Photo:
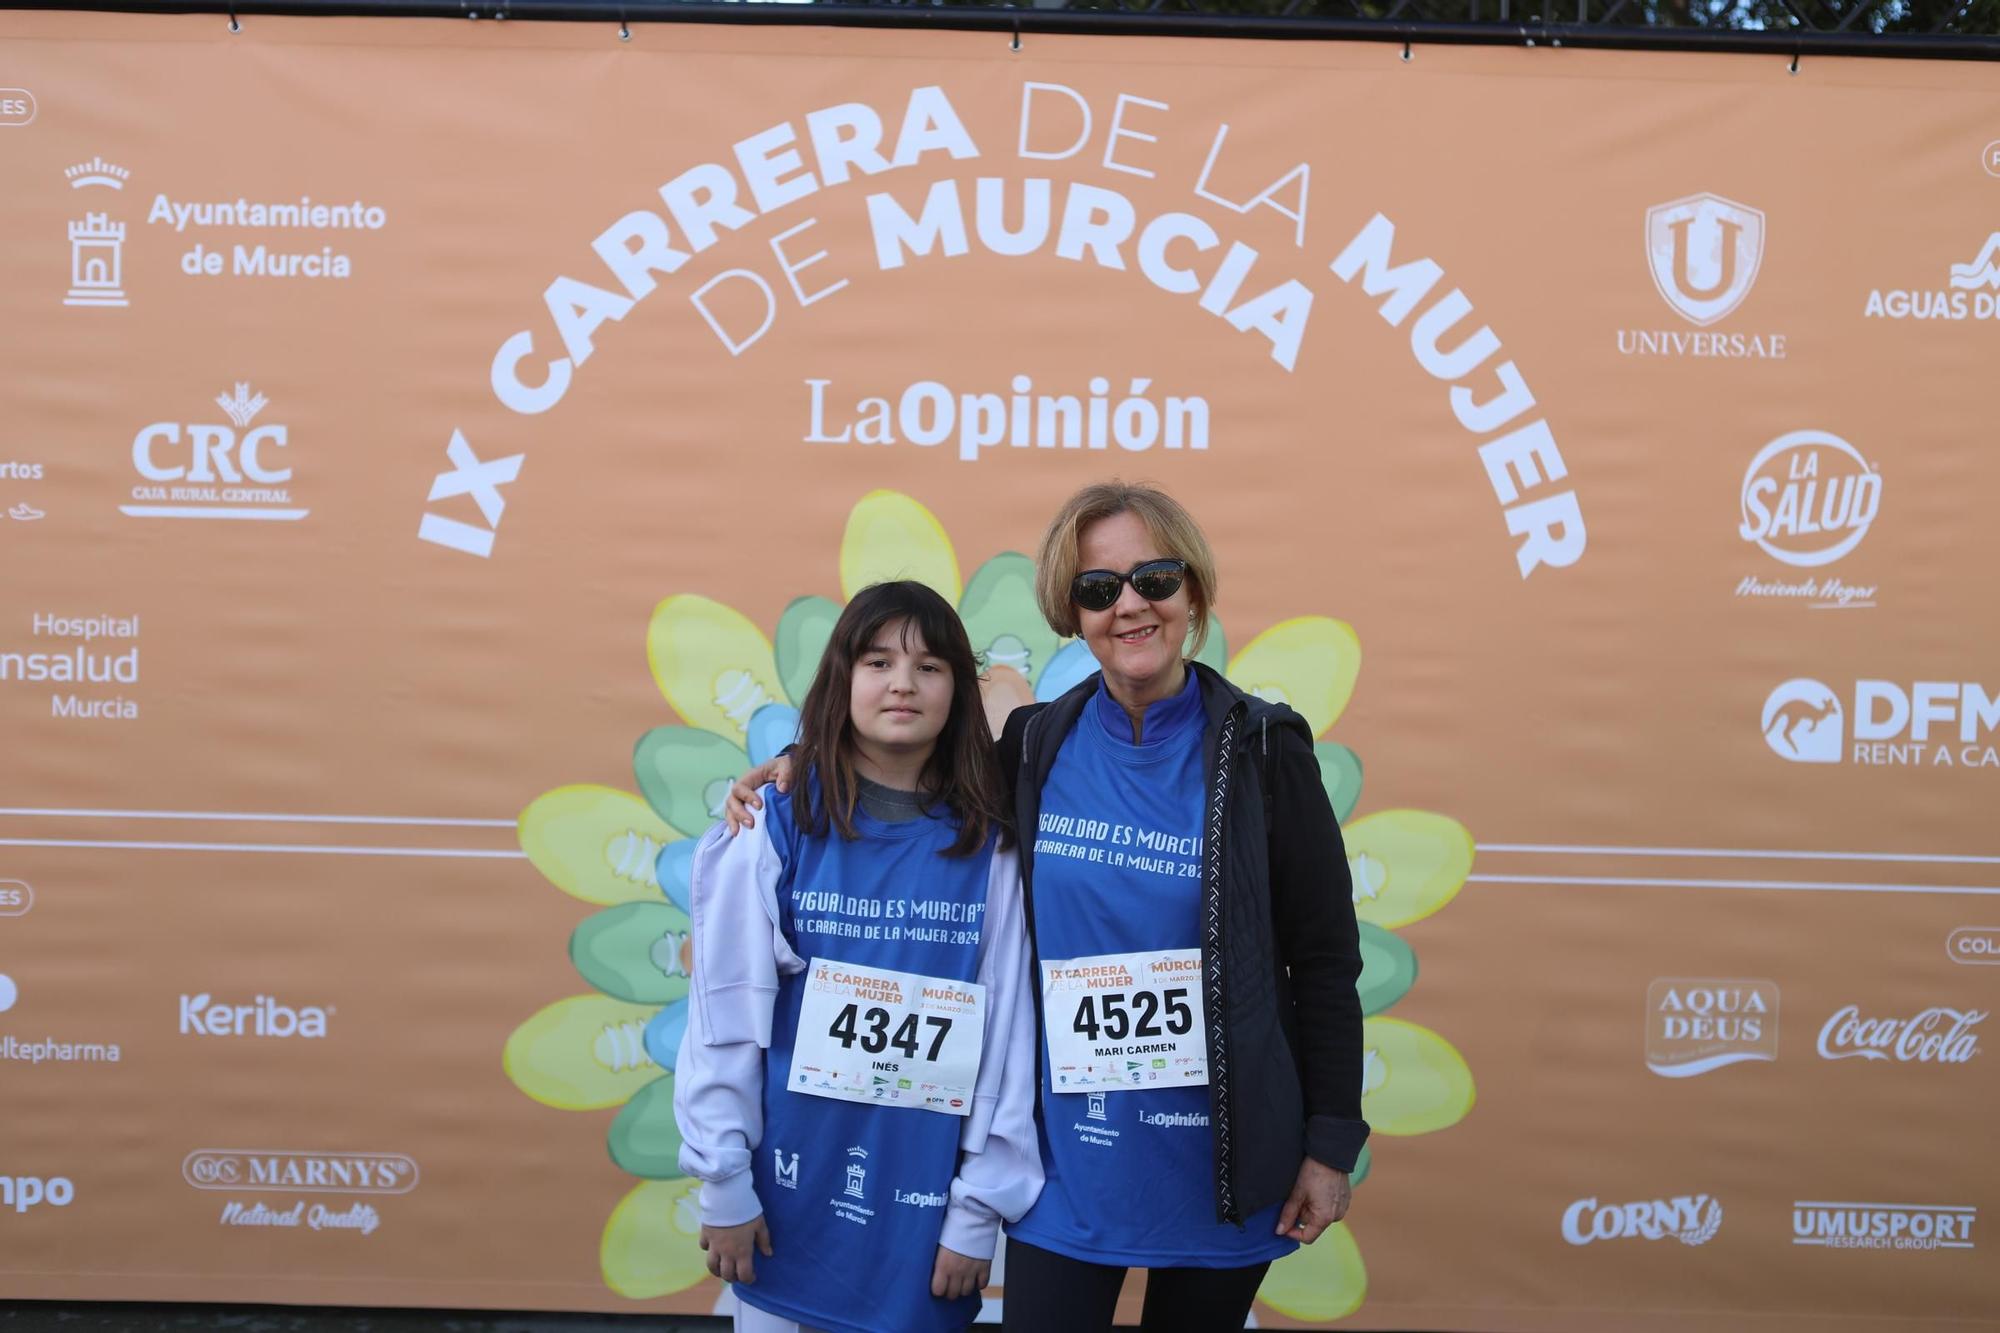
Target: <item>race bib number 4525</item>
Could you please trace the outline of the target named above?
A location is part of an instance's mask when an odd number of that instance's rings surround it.
[[[986,993],[980,984],[816,959],[808,965],[787,1087],[794,1093],[969,1116],[980,1062]]]
[[[1052,1086],[1056,1092],[1106,1092],[1206,1084],[1208,1080],[1199,948],[1094,956],[1041,962],[1043,1008]]]

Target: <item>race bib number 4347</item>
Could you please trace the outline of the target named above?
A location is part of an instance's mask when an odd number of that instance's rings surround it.
[[[1208,1081],[1199,948],[1095,956],[1042,962],[1043,1008],[1052,1086],[1056,1092],[1105,1092],[1204,1084]]]
[[[980,1061],[986,992],[980,984],[816,959],[808,965],[788,1084],[794,1093],[969,1116]]]

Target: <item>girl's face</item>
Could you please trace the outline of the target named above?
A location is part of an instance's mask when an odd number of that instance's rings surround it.
[[[1119,702],[1129,705],[1148,703],[1174,694],[1185,680],[1181,652],[1189,630],[1191,603],[1187,581],[1168,599],[1150,603],[1127,583],[1112,606],[1102,611],[1079,610],[1081,636],[1102,669],[1107,689]],[[1079,570],[1106,569],[1124,573],[1147,561],[1164,558],[1170,553],[1160,550],[1138,515],[1126,510],[1094,521],[1079,535]]]
[[[853,664],[850,681],[850,715],[855,742],[865,758],[927,759],[949,717],[955,690],[949,663],[929,652],[918,629],[905,618],[885,622]]]

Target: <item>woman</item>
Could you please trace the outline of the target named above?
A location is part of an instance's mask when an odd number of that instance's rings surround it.
[[[1188,656],[1204,643],[1218,582],[1208,544],[1186,509],[1157,489],[1111,483],[1087,486],[1063,505],[1043,538],[1036,561],[1038,605],[1053,630],[1085,640],[1101,671],[1056,700],[1015,710],[1000,740],[1002,772],[1011,785],[1028,919],[1039,979],[1042,1034],[1038,1134],[1047,1183],[1035,1207],[1008,1229],[1005,1326],[1040,1333],[1108,1329],[1127,1266],[1149,1268],[1144,1329],[1240,1329],[1268,1264],[1344,1216],[1349,1176],[1368,1131],[1360,1115],[1362,1053],[1358,943],[1346,858],[1303,720],[1289,708],[1251,697]]]

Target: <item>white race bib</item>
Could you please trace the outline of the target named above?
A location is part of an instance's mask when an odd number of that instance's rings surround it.
[[[980,984],[816,959],[808,964],[787,1087],[793,1092],[861,1103],[914,1108],[961,1116],[970,1114],[982,1047],[986,991]]]
[[[1041,962],[1043,1010],[1052,1088],[1056,1092],[1107,1092],[1206,1084],[1208,1080],[1200,952],[1199,948],[1103,955]]]

